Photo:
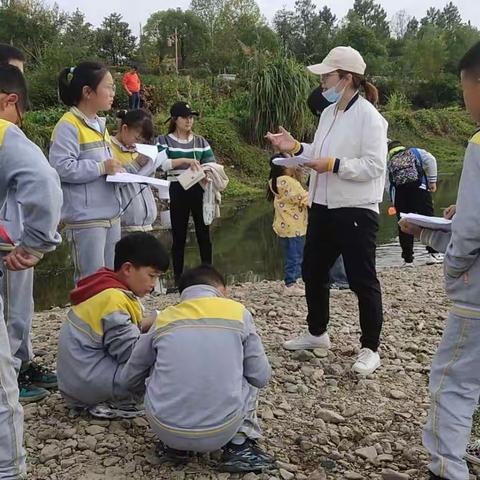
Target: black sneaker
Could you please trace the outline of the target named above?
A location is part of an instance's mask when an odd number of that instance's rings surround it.
[[[186,464],[195,456],[194,452],[179,450],[169,447],[161,442],[159,442],[158,452],[161,458],[162,463],[165,462],[173,463],[175,465],[182,465]]]
[[[48,389],[52,389],[57,387],[57,377],[55,373],[48,369],[32,361],[25,370],[21,371],[18,378],[19,383],[29,383],[42,388]]]
[[[248,439],[241,445],[237,445],[231,442],[230,442],[224,447],[221,461],[219,468],[221,471],[233,473],[240,472],[259,472],[274,467],[275,459],[261,450],[253,440]]]

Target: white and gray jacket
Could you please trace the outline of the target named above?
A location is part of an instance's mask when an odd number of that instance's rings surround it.
[[[385,180],[387,149],[387,135],[388,123],[372,104],[357,93],[340,115],[336,104],[327,107],[323,112],[312,144],[303,144],[301,155],[312,161],[320,157],[332,157],[336,159],[333,172],[323,173],[325,190],[326,204],[329,209],[348,207],[364,207],[378,209],[378,205],[383,199]],[[318,173],[312,170],[309,187],[309,206],[313,203],[317,187]]]

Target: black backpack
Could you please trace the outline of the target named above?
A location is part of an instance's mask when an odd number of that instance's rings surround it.
[[[420,186],[425,177],[425,173],[423,169],[421,155],[416,148],[409,148],[394,154],[390,159],[388,163],[388,168],[390,183],[396,187],[409,184]]]

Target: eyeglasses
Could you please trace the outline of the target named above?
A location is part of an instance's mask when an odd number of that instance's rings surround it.
[[[329,78],[334,75],[339,75],[339,73],[335,71],[334,72],[330,72],[326,74],[321,75],[320,78],[322,82],[326,81]]]

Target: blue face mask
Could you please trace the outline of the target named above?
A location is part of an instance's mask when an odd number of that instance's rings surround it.
[[[340,100],[343,95],[344,91],[344,88],[342,91],[338,92],[336,89],[338,85],[341,81],[334,86],[322,92],[322,94],[326,100],[330,102],[331,103],[336,103]]]

